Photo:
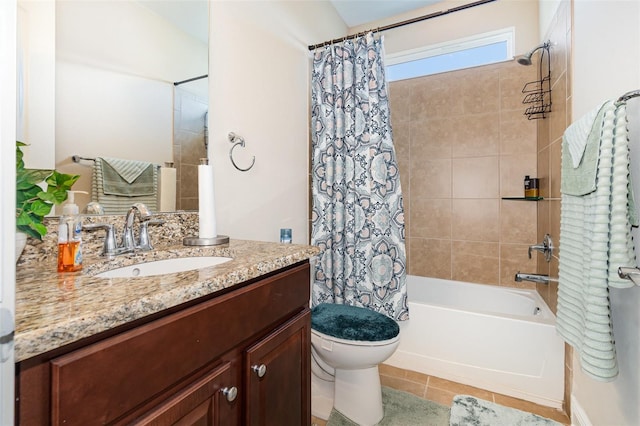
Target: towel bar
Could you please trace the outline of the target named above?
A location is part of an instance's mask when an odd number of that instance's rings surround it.
[[[634,91],[630,91],[619,97],[615,103],[617,105],[621,103],[623,103],[635,97],[636,97],[640,96],[640,90],[632,90]]]
[[[95,158],[84,157],[77,155],[72,155],[72,161],[76,163],[81,163],[79,162],[83,160],[87,161],[91,161],[95,162]]]
[[[618,274],[620,278],[625,279],[631,280],[635,284],[640,286],[640,268],[636,267],[618,267]]]

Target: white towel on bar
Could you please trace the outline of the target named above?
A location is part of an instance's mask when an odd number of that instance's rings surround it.
[[[565,133],[565,137],[570,160],[572,160],[573,168],[577,168],[581,162],[585,149],[586,149],[588,136],[593,126],[595,119],[603,105],[599,105],[595,108],[586,114],[566,129]]]
[[[573,346],[580,358],[582,370],[591,377],[603,381],[613,380],[618,373],[609,298],[609,287],[630,287],[634,283],[619,278],[616,271],[619,266],[636,266],[631,230],[632,225],[637,225],[637,216],[629,179],[629,154],[626,109],[626,105],[617,106],[612,102],[607,101],[601,123],[596,120],[593,124],[594,131],[600,131],[598,164],[595,191],[581,196],[562,194],[560,237],[560,251],[557,320],[557,329],[565,341]],[[563,142],[562,156],[569,155],[568,143]],[[567,132],[564,138],[570,138],[585,132]],[[580,126],[584,126],[584,121],[578,120]]]

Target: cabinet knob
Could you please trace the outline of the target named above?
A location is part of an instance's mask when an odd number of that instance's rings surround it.
[[[236,399],[238,391],[236,387],[232,386],[233,387],[226,387],[220,390],[225,396],[228,402],[232,402]]]
[[[254,372],[256,373],[259,378],[261,378],[266,374],[267,368],[265,364],[260,364],[262,365],[254,365],[251,367]]]

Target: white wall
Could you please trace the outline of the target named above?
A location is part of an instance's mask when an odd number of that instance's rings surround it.
[[[539,33],[542,37],[542,35],[547,34],[548,30],[552,24],[553,19],[562,0],[539,0]],[[541,39],[540,42],[546,41]]]
[[[158,164],[173,160],[173,82],[208,74],[208,45],[173,27],[167,21],[134,1],[65,1],[56,1],[56,92],[55,167],[61,172],[82,175],[73,189],[90,192],[91,180],[91,163],[74,164],[70,157],[75,154],[85,157],[105,156],[148,161]],[[78,195],[76,201],[81,209],[89,200],[89,195]]]
[[[16,127],[16,43],[17,13],[16,2],[4,1],[0,4],[0,197],[3,207],[0,211],[0,312],[0,331],[2,335],[12,330],[12,325],[6,322],[15,323],[15,248],[15,149]],[[7,351],[8,344],[0,347],[0,357],[5,356],[4,362],[0,362],[0,425],[14,425],[14,379],[15,375],[13,347]]]
[[[215,1],[210,4],[210,94],[209,155],[215,170],[218,233],[232,238],[272,241],[279,241],[279,228],[293,228],[293,243],[309,242],[308,231],[309,106],[310,54],[307,46],[346,34],[346,28],[329,2],[251,1]],[[246,146],[234,149],[234,157],[239,166],[246,167],[255,155],[255,165],[249,172],[240,172],[233,167],[229,159],[230,144],[227,137],[229,132],[234,132],[246,139]]]
[[[18,2],[18,94],[17,139],[28,144],[23,150],[26,168],[53,169],[55,165],[54,157],[55,147],[53,142],[55,135],[55,36],[55,0],[27,1],[23,0]]]
[[[489,3],[394,29],[383,33],[385,38],[385,51],[389,54],[466,37],[473,35],[509,27],[515,27],[514,51],[516,56],[530,50],[539,43],[538,18],[538,0],[520,0],[516,1],[509,0]],[[469,0],[448,0],[408,13],[356,27],[350,29],[351,33],[361,32],[408,19],[450,9],[465,4],[469,4]]]
[[[576,120],[603,100],[615,99],[627,91],[640,89],[640,1],[613,1],[574,0],[573,48],[573,119]],[[613,425],[635,425],[640,423],[640,286],[629,289],[611,289],[612,316],[620,374],[613,382],[603,383],[591,379],[580,371],[579,360],[574,357],[573,387],[574,413],[574,424]],[[636,199],[640,198],[640,97],[629,102],[630,113],[629,117],[633,181]],[[640,233],[635,229],[636,256],[640,260]],[[583,414],[586,418],[575,418]]]

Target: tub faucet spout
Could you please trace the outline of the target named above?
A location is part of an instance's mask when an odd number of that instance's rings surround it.
[[[527,281],[544,284],[549,284],[550,281],[557,281],[557,279],[550,278],[548,275],[535,274],[525,273],[521,273],[519,272],[515,274],[515,281],[518,282]]]

